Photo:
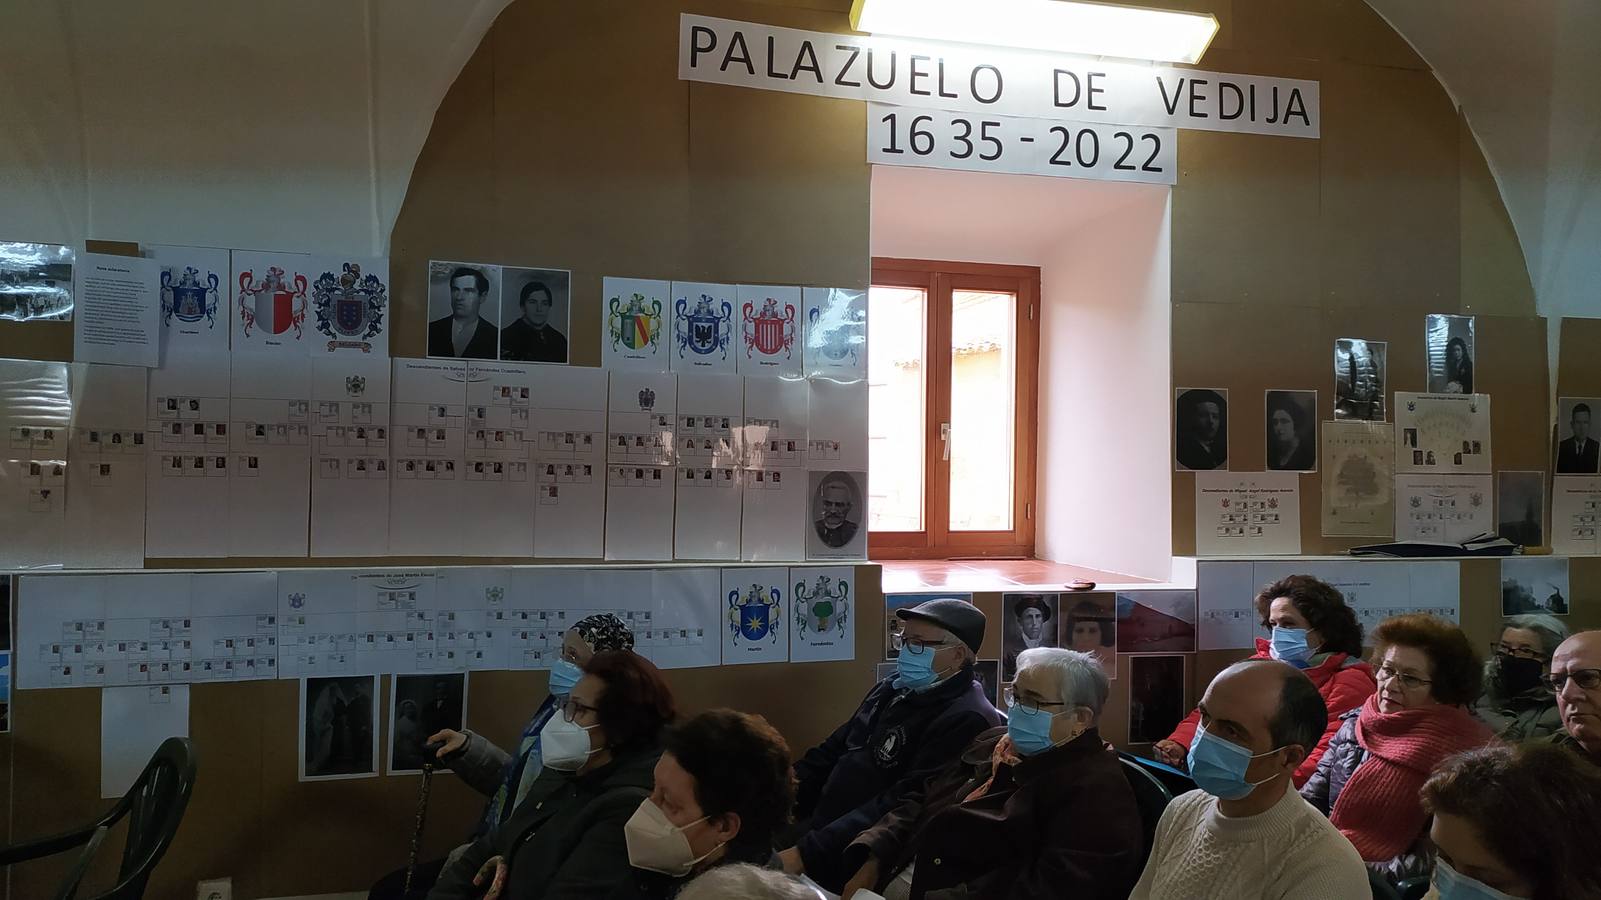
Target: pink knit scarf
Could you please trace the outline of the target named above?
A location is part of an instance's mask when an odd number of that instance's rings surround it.
[[[1436,705],[1381,714],[1376,694],[1363,705],[1356,724],[1357,741],[1370,755],[1351,775],[1337,799],[1330,821],[1350,840],[1365,861],[1388,861],[1411,847],[1421,833],[1427,821],[1418,793],[1431,772],[1445,757],[1486,744],[1492,735],[1488,728],[1459,707]]]

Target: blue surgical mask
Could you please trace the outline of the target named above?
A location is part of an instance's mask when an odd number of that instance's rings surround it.
[[[1515,900],[1512,895],[1497,890],[1459,873],[1443,860],[1437,859],[1433,880],[1433,886],[1441,900]]]
[[[582,676],[582,670],[575,664],[564,658],[559,658],[552,667],[549,674],[549,690],[552,695],[569,695]]]
[[[1188,764],[1190,775],[1199,788],[1223,800],[1238,800],[1248,796],[1258,786],[1273,780],[1277,775],[1259,782],[1249,782],[1244,777],[1251,760],[1278,752],[1281,748],[1253,755],[1248,749],[1213,735],[1201,727],[1196,733],[1188,754]]]
[[[1052,714],[1041,709],[1030,709],[1020,705],[1015,705],[1008,710],[1007,731],[1013,745],[1022,756],[1031,756],[1051,749],[1057,745],[1049,736],[1055,717],[1061,713]]]
[[[1299,628],[1290,628],[1275,626],[1272,631],[1270,651],[1273,658],[1301,668],[1306,668],[1313,651],[1308,647],[1307,629]]]
[[[941,675],[933,670],[933,663],[937,650],[927,649],[919,654],[903,647],[897,658],[897,674],[894,686],[901,688],[908,688],[914,691],[923,691],[931,688],[943,680]]]

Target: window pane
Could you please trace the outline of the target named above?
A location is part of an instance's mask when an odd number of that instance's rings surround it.
[[[924,489],[926,349],[926,293],[923,289],[873,286],[869,293],[868,338],[869,384],[869,530],[895,533],[923,531]]]
[[[1013,528],[1016,341],[1015,294],[956,290],[952,294],[950,489],[951,493],[949,528],[953,531],[1009,531]]]

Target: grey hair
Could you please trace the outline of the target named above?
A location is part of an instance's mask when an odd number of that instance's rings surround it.
[[[1017,668],[1019,673],[1026,669],[1040,667],[1049,671],[1060,684],[1063,700],[1071,706],[1086,707],[1098,719],[1109,694],[1109,679],[1096,658],[1091,654],[1059,648],[1040,647],[1024,650],[1017,656]]]
[[[690,881],[678,895],[678,900],[725,900],[729,898],[745,898],[749,900],[822,900],[823,894],[799,880],[786,875],[782,872],[742,863],[717,866]]]
[[[1502,624],[1503,630],[1510,629],[1528,630],[1538,635],[1542,645],[1543,656],[1549,659],[1560,644],[1570,636],[1568,627],[1551,615],[1533,613],[1516,615],[1505,618]]]

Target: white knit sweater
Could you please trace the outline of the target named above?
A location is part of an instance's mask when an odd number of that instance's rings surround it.
[[[1354,847],[1315,809],[1291,788],[1278,803],[1261,815],[1232,819],[1217,812],[1217,798],[1197,790],[1175,799],[1164,812],[1158,827],[1152,854],[1129,900],[1362,900],[1372,896],[1366,870]]]

